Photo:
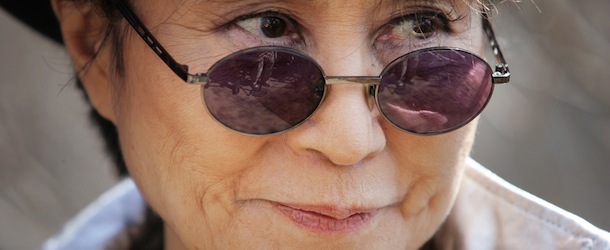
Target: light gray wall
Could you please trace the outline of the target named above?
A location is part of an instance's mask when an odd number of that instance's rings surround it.
[[[495,27],[502,37],[502,44],[514,76],[510,85],[496,87],[492,100],[482,117],[473,157],[509,181],[565,209],[572,211],[605,229],[610,229],[610,38],[610,22],[608,16],[610,1],[600,0],[573,1],[567,0],[535,0],[542,13],[528,0],[524,0],[519,9],[510,5],[503,6],[496,18]]]
[[[496,87],[493,99],[482,116],[473,157],[513,183],[559,206],[576,213],[605,229],[610,229],[610,193],[610,86],[610,24],[607,20],[610,1],[604,0],[571,1],[567,0],[536,0],[542,13],[529,1],[525,0],[518,8],[511,5],[503,6],[494,23],[513,73],[512,84]],[[63,49],[42,38],[0,11],[0,249],[34,249],[47,237],[61,228],[61,224],[115,182],[110,161],[105,156],[97,134],[88,121],[86,105],[74,85],[71,68]]]
[[[0,249],[36,249],[42,241],[60,229],[62,224],[113,183],[111,164],[103,154],[102,145],[88,120],[86,104],[72,81],[73,73],[66,54],[62,48],[42,38],[13,19],[0,8]]]

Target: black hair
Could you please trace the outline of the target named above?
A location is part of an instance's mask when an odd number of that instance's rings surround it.
[[[113,249],[148,250],[159,250],[164,249],[164,226],[163,221],[157,213],[148,205],[146,206],[142,223],[138,225],[129,225],[121,235],[128,236],[123,245],[119,243],[119,237],[112,242],[108,242],[107,249]],[[113,123],[102,116],[91,104],[81,81],[77,78],[77,87],[83,94],[90,108],[89,114],[89,118],[98,130],[104,141],[105,150],[112,159],[114,163],[116,173],[118,177],[124,178],[129,176],[129,172],[126,166],[120,146],[118,132],[116,127]],[[125,32],[127,27],[122,31],[117,24],[120,17],[116,12],[111,2],[106,0],[68,0],[78,4],[82,4],[88,1],[100,14],[106,17],[108,21],[105,34],[102,38],[102,47],[109,43],[113,52],[111,58],[115,67],[113,70],[119,75],[123,75],[123,42],[121,34]],[[90,60],[90,64],[94,60],[97,54],[94,54]]]

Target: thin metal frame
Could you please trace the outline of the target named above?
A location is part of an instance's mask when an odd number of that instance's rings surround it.
[[[187,83],[196,84],[203,84],[207,83],[208,77],[207,73],[200,73],[192,74],[188,73],[188,65],[178,63],[167,51],[147,28],[132,10],[124,0],[112,0],[117,8],[133,28],[142,38],[146,43],[163,61],[175,74]],[[505,59],[501,51],[487,13],[483,12],[482,17],[482,26],[497,61],[494,72],[492,74],[492,83],[497,84],[505,83],[509,82],[511,74]],[[325,76],[325,80],[335,79],[344,81],[344,83],[350,82],[355,83],[377,85],[381,76]],[[446,49],[444,46],[438,48]],[[327,84],[333,84],[328,81]]]

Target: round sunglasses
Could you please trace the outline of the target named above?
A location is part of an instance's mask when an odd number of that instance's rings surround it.
[[[436,47],[417,50],[399,57],[385,67],[380,76],[326,76],[320,66],[309,56],[291,48],[272,46],[255,47],[238,51],[219,60],[206,73],[188,74],[188,66],[179,64],[173,59],[123,1],[115,0],[118,10],[150,47],[176,74],[188,83],[202,84],[202,96],[209,113],[223,126],[238,132],[253,135],[268,135],[282,132],[298,126],[312,116],[323,102],[330,84],[362,84],[366,86],[368,95],[374,97],[376,105],[383,117],[397,128],[410,133],[429,135],[445,133],[459,128],[470,122],[483,110],[490,98],[495,83],[507,83],[510,78],[510,72],[498,45],[487,16],[483,14],[483,27],[498,62],[494,72],[485,60],[470,52],[458,48]]]

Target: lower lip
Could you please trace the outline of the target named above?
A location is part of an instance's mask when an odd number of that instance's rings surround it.
[[[355,214],[344,219],[338,219],[317,213],[293,208],[279,204],[275,207],[283,214],[287,216],[291,220],[297,224],[316,232],[323,232],[327,233],[336,232],[352,232],[362,228],[369,223],[375,213],[361,213]]]

